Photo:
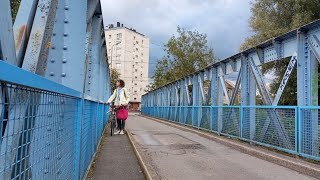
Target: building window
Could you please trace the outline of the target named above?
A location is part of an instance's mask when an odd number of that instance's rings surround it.
[[[135,93],[137,93],[136,89],[134,92]]]
[[[117,69],[120,69],[121,67],[121,63],[117,63],[116,66]]]
[[[109,39],[111,39],[111,35],[109,35]]]
[[[138,48],[136,48],[136,51],[138,51]]]
[[[137,100],[137,98],[134,98],[134,100]]]
[[[109,53],[111,54],[111,49],[109,49]]]
[[[120,56],[116,56],[116,60],[119,61],[120,61]]]
[[[143,53],[141,53],[142,58],[143,57]]]
[[[134,37],[134,41],[136,39],[135,35]]]
[[[135,73],[136,72],[139,70],[135,69]]]
[[[142,41],[142,45],[144,43],[143,39]]]
[[[137,79],[137,76],[135,76],[135,79]]]
[[[136,41],[136,45],[137,44],[140,42]]]
[[[120,33],[117,34],[117,38],[119,41],[122,37],[122,34]]]
[[[138,55],[136,55],[136,58],[138,58]]]

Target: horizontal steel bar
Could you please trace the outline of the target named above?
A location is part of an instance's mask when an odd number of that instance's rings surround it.
[[[82,97],[82,93],[62,85],[46,79],[36,74],[27,71],[9,64],[5,62],[0,60],[0,81],[23,86],[33,88],[50,92],[53,92],[66,95],[75,97],[80,98]]]

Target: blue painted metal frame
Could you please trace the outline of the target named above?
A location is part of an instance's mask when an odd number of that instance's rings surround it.
[[[59,93],[75,97],[79,97],[80,98],[82,97],[81,93],[77,91],[62,85],[46,79],[38,75],[34,74],[22,69],[18,68],[17,67],[0,60],[0,81],[13,83],[19,85],[27,87],[30,87],[42,90]]]
[[[5,83],[12,84],[17,86],[29,88],[37,90],[42,90],[49,93],[56,93],[65,96],[75,98],[77,101],[77,109],[74,116],[76,117],[74,130],[75,128],[74,143],[75,141],[74,152],[75,157],[73,162],[74,168],[73,175],[73,179],[81,179],[84,177],[79,174],[86,174],[80,171],[80,158],[83,156],[87,156],[87,154],[81,154],[82,146],[80,142],[83,137],[82,129],[83,119],[84,105],[85,97],[90,98],[79,92],[62,85],[46,79],[42,77],[19,68],[0,60],[0,82]],[[97,113],[92,114],[94,118],[90,119],[95,127],[89,127],[95,132],[92,132],[92,148],[92,152],[96,152],[96,147],[98,143],[98,137],[101,137],[103,128],[98,125],[99,121],[103,122],[101,125],[104,127],[108,120],[102,120],[102,118],[107,118],[103,115],[99,117],[99,114],[104,114],[105,108],[100,109],[99,107],[103,106],[98,99],[95,101],[90,101],[93,103],[92,110]],[[44,169],[44,174],[48,174],[48,169]],[[53,159],[51,162],[55,162]],[[66,173],[72,173],[71,171]],[[60,170],[58,173],[61,174]]]

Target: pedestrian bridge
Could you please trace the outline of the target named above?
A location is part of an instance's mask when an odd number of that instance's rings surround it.
[[[0,179],[83,179],[87,177],[108,120],[106,101],[111,92],[110,87],[110,73],[107,61],[101,6],[99,0],[37,0],[23,1],[13,24],[10,9],[10,0],[1,0],[0,5],[0,99]],[[320,131],[318,97],[318,66],[320,51],[320,21],[316,21],[265,42],[254,48],[249,49],[214,64],[193,74],[143,95],[142,115],[170,121],[183,125],[259,145],[277,150],[318,163],[320,159],[319,135]],[[270,95],[260,69],[261,64],[290,57],[291,59],[276,96]],[[166,131],[160,124],[144,125],[141,118],[129,117],[128,132],[143,146],[148,142],[153,147],[171,143],[169,139],[154,135],[158,139],[143,139],[152,135],[142,135],[141,131],[156,131],[162,129],[162,134],[174,134],[175,130]],[[298,106],[277,106],[291,73],[297,70],[297,97]],[[191,140],[182,139],[186,146],[191,142],[197,146],[210,146],[207,141],[178,132],[174,137],[173,144],[181,138],[190,136]],[[237,73],[237,80],[233,94],[229,97],[225,84],[225,77],[231,73]],[[206,151],[212,153],[220,153],[225,150],[245,158],[248,158],[238,152],[222,147]],[[256,92],[260,93],[264,106],[256,106]],[[175,179],[175,174],[164,168],[158,171],[170,174],[166,179]],[[236,169],[254,168],[241,164],[230,172],[237,174]],[[183,162],[187,162],[188,155],[181,163],[182,171],[192,172],[192,168],[183,169]],[[240,103],[234,104],[240,90]],[[251,159],[253,163],[265,163],[256,159]],[[172,163],[168,161],[155,161],[161,164]],[[200,158],[213,157],[207,153]],[[171,149],[164,149],[167,154],[172,153]],[[268,168],[272,168],[273,164],[264,164]],[[210,83],[210,87],[205,87],[205,81]],[[211,175],[204,177],[216,177],[213,171]],[[191,161],[197,164],[201,167],[198,161]],[[242,176],[246,177],[263,177],[261,176]],[[228,103],[223,105],[223,98]],[[213,142],[213,146],[219,146]],[[107,173],[102,177],[108,177]]]

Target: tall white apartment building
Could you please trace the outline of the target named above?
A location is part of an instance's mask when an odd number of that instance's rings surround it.
[[[141,103],[141,96],[146,93],[148,82],[149,58],[149,38],[142,34],[135,31],[135,29],[125,27],[117,21],[117,25],[115,28],[112,24],[107,28],[105,29],[106,43],[108,57],[109,63],[111,68],[116,69],[120,74],[120,78],[125,81],[125,87],[129,90],[131,97],[130,101],[132,110],[138,109]]]

